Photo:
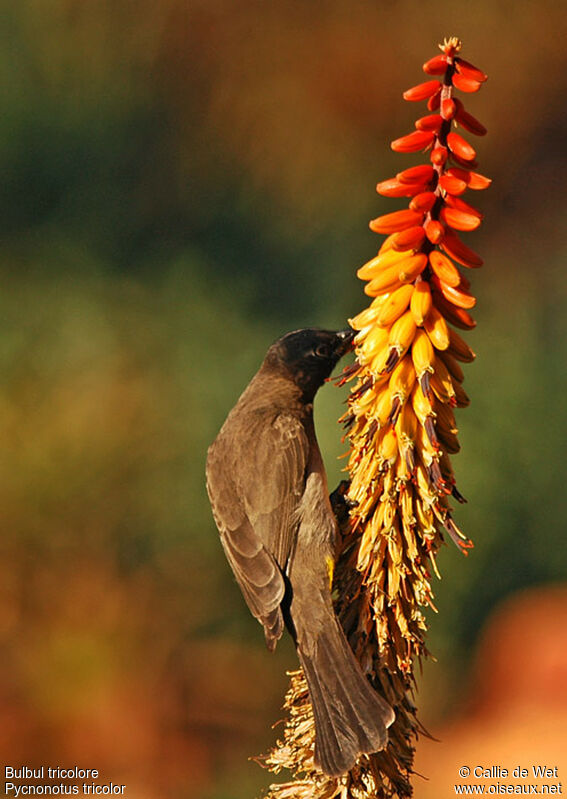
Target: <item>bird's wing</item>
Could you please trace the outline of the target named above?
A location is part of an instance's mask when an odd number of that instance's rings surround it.
[[[290,414],[271,415],[259,414],[247,417],[246,435],[230,436],[230,425],[226,436],[221,434],[209,451],[207,474],[208,489],[214,516],[220,532],[223,547],[252,614],[264,624],[268,645],[273,646],[284,630],[279,607],[285,593],[285,585],[282,573],[289,557],[299,521],[298,508],[303,491],[310,444],[301,421]]]
[[[292,414],[279,414],[267,425],[262,425],[262,433],[250,459],[251,474],[246,475],[239,487],[246,513],[258,535],[281,568],[285,569],[293,544],[299,521],[299,507],[305,489],[306,471],[309,455],[309,442],[302,421]]]

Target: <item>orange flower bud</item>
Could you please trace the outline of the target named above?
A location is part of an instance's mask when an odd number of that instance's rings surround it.
[[[394,234],[393,249],[398,251],[415,250],[419,248],[425,239],[425,232],[422,226],[414,226],[400,232]],[[412,210],[418,211],[419,209],[413,208]]]
[[[387,252],[392,250],[393,240],[395,234],[389,234],[386,238],[382,243],[379,249],[379,254],[383,254]]]
[[[466,161],[472,161],[476,156],[476,152],[472,146],[461,136],[454,132],[448,133],[447,140],[448,146],[452,153]]]
[[[442,74],[446,71],[448,60],[446,55],[437,55],[427,61],[423,65],[423,71],[427,74],[434,75],[438,75]]]
[[[418,130],[391,142],[391,149],[397,152],[415,152],[426,148],[431,145],[434,139],[434,133],[430,131],[422,131]]]
[[[456,287],[461,283],[461,275],[457,268],[449,258],[441,252],[434,250],[429,255],[429,262],[433,271],[437,277],[449,286]]]
[[[367,262],[357,270],[357,277],[363,280],[369,280],[381,274],[385,269],[401,262],[406,257],[392,250],[381,252]]]
[[[459,308],[470,309],[476,304],[476,298],[468,292],[464,291],[459,287],[450,286],[440,279],[437,275],[433,276],[431,281],[433,286],[439,290],[448,301]]]
[[[407,90],[403,94],[403,98],[408,101],[420,101],[429,98],[437,92],[440,91],[441,86],[440,82],[436,80],[432,80],[414,86]]]
[[[459,263],[470,268],[477,268],[483,265],[483,259],[475,252],[461,241],[458,236],[450,231],[446,231],[443,239],[441,243],[441,248],[450,256]]]
[[[436,287],[432,295],[434,306],[441,312],[445,319],[453,325],[464,330],[472,329],[476,326],[476,322],[467,310],[456,306],[445,297]]]
[[[424,327],[434,347],[439,350],[447,349],[449,345],[449,329],[445,320],[437,308],[433,305],[429,313],[424,321]]]
[[[481,223],[481,219],[476,215],[470,214],[453,207],[447,206],[441,209],[440,218],[448,225],[454,229],[464,231],[471,231],[477,229]]]
[[[418,275],[425,269],[428,261],[427,255],[423,253],[418,253],[404,260],[400,265],[399,279],[401,283],[408,283],[413,282]]]
[[[427,237],[431,243],[436,244],[440,243],[443,239],[445,235],[445,228],[439,221],[435,220],[429,220],[424,226],[425,232]]]
[[[408,209],[404,209],[378,217],[369,223],[370,229],[374,232],[387,234],[403,230],[409,227],[421,224],[423,220],[423,214]]]

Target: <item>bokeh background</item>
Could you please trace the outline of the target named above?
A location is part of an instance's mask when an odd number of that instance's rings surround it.
[[[430,647],[439,662],[425,664],[419,700],[427,728],[444,742],[419,747],[417,796],[452,796],[457,767],[477,757],[488,765],[558,758],[567,752],[567,523],[565,458],[567,375],[567,199],[567,10],[563,2],[384,0],[371,2],[272,0],[27,0],[3,3],[0,18],[1,289],[0,294],[0,760],[8,764],[98,767],[105,782],[127,783],[129,799],[238,799],[256,796],[273,778],[247,757],[268,749],[295,653],[286,641],[271,658],[224,561],[206,499],[203,471],[206,448],[273,338],[300,325],[341,326],[367,303],[354,270],[376,253],[378,240],[367,228],[367,220],[399,206],[374,194],[374,184],[420,159],[391,153],[388,141],[412,129],[417,107],[401,101],[401,90],[422,80],[420,68],[446,34],[465,39],[465,55],[491,75],[481,93],[467,97],[467,108],[489,127],[489,137],[477,141],[481,168],[495,182],[478,200],[487,216],[472,245],[485,256],[485,268],[473,275],[479,327],[467,337],[479,357],[466,370],[471,406],[458,414],[462,451],[454,460],[459,486],[470,502],[458,511],[458,521],[477,544],[467,560],[448,546],[439,559],[444,579],[435,586],[439,614],[431,619]],[[332,483],[341,476],[339,415],[346,394],[328,385],[318,399],[317,422]]]

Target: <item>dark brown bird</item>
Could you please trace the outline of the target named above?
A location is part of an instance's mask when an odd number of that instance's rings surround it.
[[[316,392],[351,345],[354,332],[307,329],[290,332],[270,346],[264,362],[239,399],[207,454],[207,490],[224,549],[251,612],[263,625],[268,649],[273,650],[286,625],[294,638],[307,682],[314,714],[316,735],[314,761],[326,773],[333,776],[348,772],[360,754],[382,750],[388,742],[387,727],[395,720],[392,708],[373,689],[352,652],[332,607],[331,586],[337,541],[337,523],[329,500],[326,474],[314,430],[313,403]]]

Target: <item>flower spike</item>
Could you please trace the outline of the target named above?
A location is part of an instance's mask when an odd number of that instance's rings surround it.
[[[354,651],[375,687],[396,710],[386,750],[362,756],[348,775],[337,779],[322,775],[313,764],[314,722],[303,672],[293,672],[285,706],[289,713],[282,738],[264,761],[273,772],[291,769],[293,781],[271,786],[267,799],[350,799],[410,797],[414,742],[422,728],[410,696],[415,687],[414,670],[426,652],[424,607],[434,607],[431,574],[439,575],[435,556],[448,538],[466,555],[473,544],[453,521],[450,500],[466,501],[457,488],[450,457],[460,450],[454,410],[469,405],[461,364],[473,361],[475,354],[456,329],[470,330],[477,324],[469,312],[477,304],[466,273],[483,265],[482,258],[460,238],[481,225],[483,214],[465,198],[468,191],[488,188],[491,180],[476,171],[477,151],[465,136],[485,136],[485,126],[465,110],[460,93],[475,94],[487,80],[485,73],[460,57],[461,40],[451,36],[440,45],[441,52],[422,64],[424,73],[431,78],[406,90],[403,99],[427,105],[415,123],[415,130],[390,144],[397,153],[424,152],[426,163],[410,166],[375,187],[381,196],[405,199],[406,207],[379,216],[370,222],[371,231],[386,236],[375,256],[358,269],[357,276],[366,283],[364,291],[372,299],[369,306],[348,321],[355,330],[355,363],[344,370],[337,383],[354,382],[342,420],[349,445],[348,459],[349,481],[342,484],[348,509],[341,524],[341,545],[333,579],[337,612]]]

